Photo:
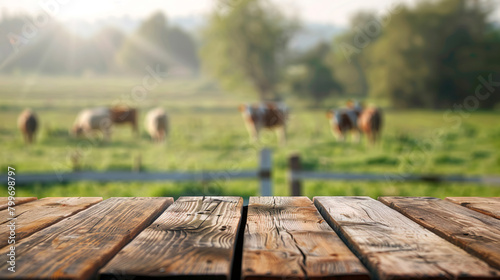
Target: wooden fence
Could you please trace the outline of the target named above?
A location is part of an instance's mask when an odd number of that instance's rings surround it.
[[[271,174],[272,176],[272,157],[271,150],[266,148],[260,151],[259,166],[256,170],[238,170],[216,171],[188,172],[130,172],[122,171],[100,172],[85,171],[64,173],[26,174],[19,172],[16,176],[16,184],[21,185],[37,183],[58,183],[76,181],[91,181],[102,182],[139,181],[143,182],[150,181],[174,181],[178,182],[187,181],[193,181],[208,182],[220,180],[233,180],[256,179],[260,180],[260,194],[263,196],[273,196]],[[339,173],[308,171],[302,170],[300,156],[296,154],[289,157],[289,165],[288,178],[291,196],[298,196],[302,195],[302,180],[346,180],[369,181],[420,181],[437,183],[438,182],[452,182],[475,183],[500,187],[500,177],[471,177],[457,176],[423,175],[373,174]],[[6,183],[7,175],[1,175],[0,180]]]
[[[217,171],[185,172],[131,172],[121,171],[99,172],[85,171],[77,172],[59,173],[55,172],[51,173],[25,174],[18,171],[15,177],[17,185],[23,185],[37,183],[58,183],[78,181],[114,182],[139,181],[143,182],[150,181],[193,181],[208,182],[220,180],[231,180],[256,179],[260,180],[261,196],[272,196],[272,184],[271,177],[272,157],[270,149],[264,149],[260,150],[259,166],[257,170],[239,170]],[[0,175],[0,181],[7,182],[7,175]]]
[[[291,196],[302,196],[302,180],[337,180],[376,181],[398,182],[399,181],[418,181],[435,183],[444,182],[451,182],[474,183],[493,186],[500,187],[500,177],[496,177],[492,176],[488,177],[466,177],[458,175],[449,176],[439,175],[424,175],[402,174],[368,174],[346,173],[338,173],[324,172],[308,171],[302,170],[300,155],[296,154],[289,157],[289,164],[288,179]]]

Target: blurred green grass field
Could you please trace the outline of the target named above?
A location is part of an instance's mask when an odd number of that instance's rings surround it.
[[[131,88],[141,84],[141,77],[118,78],[30,77],[2,76],[0,80],[0,169],[6,172],[8,166],[16,167],[17,174],[40,172],[71,171],[71,156],[77,152],[81,154],[80,163],[84,170],[104,171],[115,170],[131,170],[134,158],[140,155],[144,171],[189,171],[214,170],[231,172],[254,169],[258,166],[258,150],[265,146],[273,149],[273,186],[275,195],[289,195],[286,176],[288,157],[293,153],[301,153],[304,168],[310,170],[359,173],[400,173],[459,175],[500,175],[500,112],[473,112],[470,116],[461,118],[459,127],[454,127],[455,122],[447,122],[442,111],[385,111],[385,124],[381,143],[374,148],[366,143],[339,143],[334,140],[325,117],[325,108],[338,106],[346,100],[329,100],[322,109],[311,109],[297,100],[287,100],[291,110],[287,146],[280,147],[273,132],[263,132],[260,144],[251,143],[236,105],[245,102],[253,102],[251,98],[232,93],[221,93],[212,83],[202,80],[167,80],[149,92],[143,100],[135,101],[131,98]],[[17,196],[101,196],[105,198],[116,196],[234,195],[248,197],[259,193],[258,180],[228,181],[223,178],[209,183],[191,182],[182,183],[156,182],[104,183],[84,182],[18,186]],[[500,196],[500,188],[470,184],[447,183],[435,184],[430,183],[317,181],[305,181],[304,194],[310,197],[322,195],[367,195],[373,197],[385,195],[421,196]],[[87,139],[73,139],[67,133],[80,109],[96,106],[105,106],[126,101],[140,110],[140,138],[134,138],[128,125],[115,127],[111,144]],[[162,145],[152,144],[144,130],[143,120],[147,110],[157,106],[165,108],[169,114],[171,130],[166,143]],[[36,144],[28,147],[24,145],[16,124],[18,114],[27,106],[35,110],[41,123]],[[0,196],[7,196],[7,187],[0,189]]]

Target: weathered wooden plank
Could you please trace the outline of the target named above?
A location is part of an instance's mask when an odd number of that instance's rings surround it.
[[[38,199],[35,197],[15,197],[14,203],[16,204],[12,207],[15,207],[22,204],[36,200]],[[0,210],[6,209],[8,206],[8,197],[0,197]]]
[[[423,197],[418,198],[404,197],[381,197],[379,200],[400,212],[414,221],[425,227],[447,240],[463,248],[469,252],[484,260],[498,269],[500,269],[500,220],[494,218],[455,204],[451,202],[442,200],[437,198]]]
[[[15,273],[8,271],[9,263],[5,262],[0,263],[0,278],[41,279],[88,279],[126,244],[143,229],[167,207],[173,202],[173,198],[110,198],[38,232],[16,243],[16,251]],[[0,254],[5,256],[9,252],[10,246],[0,249]]]
[[[327,221],[356,253],[378,279],[462,279],[466,278],[485,279],[500,279],[500,273],[487,265],[486,263],[471,255],[415,223],[400,213],[369,197],[315,197],[314,202]]]
[[[51,198],[45,198],[15,207],[14,216],[6,209],[0,212],[0,247],[8,246],[8,240],[11,230],[7,225],[12,221],[15,223],[15,240],[18,241],[65,218],[73,215],[103,200],[99,197],[55,197]],[[14,218],[13,220],[7,220],[10,218]]]
[[[445,199],[452,202],[466,207],[481,213],[500,219],[500,197],[448,197]]]
[[[123,277],[156,278],[212,279],[229,279],[230,275],[237,230],[239,225],[244,201],[239,197],[181,197],[170,207],[150,226],[142,232],[129,244],[120,251],[100,272],[102,279],[111,279],[117,276]]]
[[[305,197],[251,197],[248,209],[248,215],[244,238],[242,272],[242,279],[369,279],[369,273],[359,260],[347,247],[332,229],[327,224],[318,212],[309,198]]]

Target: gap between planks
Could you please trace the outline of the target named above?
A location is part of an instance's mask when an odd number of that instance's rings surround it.
[[[487,262],[492,266],[500,270],[500,220],[494,218],[448,201],[430,197],[380,197],[379,200],[400,212],[415,222],[421,225],[445,239],[464,249]]]
[[[239,228],[243,206],[243,199],[239,197],[181,197],[147,228],[117,254],[105,267],[100,270],[101,279],[113,279],[117,276],[138,279],[166,278],[173,279],[230,279],[236,242],[236,233]]]
[[[447,197],[446,200],[447,200],[460,205],[471,209],[484,214],[491,216],[495,218],[500,219],[500,197]]]
[[[36,200],[38,199],[35,197],[15,197],[14,201],[15,205],[13,206],[14,208],[19,205]],[[0,197],[0,210],[7,209],[9,200],[8,197]]]
[[[87,279],[91,277],[126,244],[133,238],[173,202],[173,198],[110,198],[40,231],[16,243],[16,269],[14,277],[24,279]],[[0,278],[6,278],[13,277],[13,273],[7,270],[8,262],[0,263]],[[0,250],[0,254],[5,255],[10,251],[8,246]]]
[[[14,218],[15,226],[15,241],[17,242],[24,238],[65,218],[73,215],[103,200],[99,197],[52,197],[50,198],[45,198],[20,205],[15,207],[14,216],[7,209],[0,211],[0,218],[2,222],[0,224],[0,248],[8,245],[8,238],[10,234],[9,222],[8,218]]]
[[[380,202],[368,197],[314,197],[314,203],[328,222],[358,256],[362,259],[364,264],[368,266],[374,277],[380,279],[465,279],[469,278],[484,279],[500,279],[500,273],[492,268],[487,264],[429,231],[411,220]]]
[[[310,199],[306,197],[251,197],[248,209],[248,215],[243,247],[242,278],[247,280],[256,279],[369,279],[368,271],[328,225],[317,211]]]

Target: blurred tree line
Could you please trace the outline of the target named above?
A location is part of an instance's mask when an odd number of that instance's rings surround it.
[[[394,108],[451,108],[457,105],[463,107],[465,102],[470,102],[469,107],[476,107],[475,100],[468,100],[468,96],[475,96],[477,87],[490,77],[496,82],[500,82],[500,30],[498,22],[488,22],[488,17],[498,3],[491,1],[440,0],[419,2],[413,9],[402,5],[394,7],[382,16],[367,12],[360,12],[352,18],[350,29],[344,34],[335,39],[332,44],[333,48],[330,64],[333,69],[339,82],[344,85],[344,94],[365,97],[383,98],[389,101]],[[490,95],[487,102],[479,102],[478,106],[484,108],[493,108],[500,100],[499,88],[496,93]]]
[[[82,38],[71,33],[60,23],[52,19],[41,22],[42,15],[33,16],[21,15],[9,15],[4,13],[0,21],[0,72],[7,73],[33,73],[75,75],[91,72],[97,74],[120,74],[132,72],[143,73],[146,66],[154,68],[158,65],[163,69],[174,69],[193,74],[197,73],[199,69],[199,63],[196,45],[190,34],[177,27],[169,25],[165,16],[161,13],[155,13],[141,24],[134,34],[127,35],[117,28],[112,27],[104,28],[89,38]]]
[[[394,107],[403,108],[414,107],[437,108],[450,108],[455,104],[462,104],[468,96],[475,95],[476,88],[481,82],[480,76],[485,79],[492,74],[499,82],[500,66],[500,45],[499,28],[487,22],[488,13],[494,10],[484,1],[442,0],[421,2],[414,10],[404,7],[392,15],[390,20],[377,37],[360,53],[354,54],[353,64],[359,63],[363,65],[370,95],[388,98]],[[489,101],[479,103],[483,107],[493,107],[500,99],[500,95],[498,91]]]
[[[293,52],[288,47],[289,39],[298,26],[296,21],[285,17],[266,0],[219,0],[219,9],[213,14],[205,33],[202,60],[209,70],[228,90],[252,90],[261,100],[278,99],[284,94],[294,94],[319,106],[327,98],[333,96],[345,96],[357,98],[375,97],[389,100],[394,108],[449,108],[456,105],[461,106],[490,108],[500,101],[500,89],[490,95],[486,91],[474,98],[478,85],[489,91],[500,83],[500,28],[487,20],[496,3],[488,0],[448,0],[420,1],[414,9],[401,5],[394,6],[381,16],[370,12],[360,12],[352,18],[351,26],[344,34],[333,39],[330,44],[323,43],[305,52]],[[487,102],[480,102],[485,95],[489,97]]]
[[[127,35],[115,28],[105,28],[90,38],[84,39],[70,33],[59,23],[51,21],[43,28],[36,28],[41,21],[23,16],[2,15],[0,24],[0,72],[39,72],[53,74],[81,74],[87,72],[120,74],[130,72],[144,73],[145,66],[157,66],[197,74],[200,68],[213,77],[229,92],[244,92],[255,96],[262,100],[279,100],[288,95],[294,95],[320,107],[330,97],[371,98],[388,100],[395,108],[447,108],[466,105],[478,107],[491,108],[500,102],[500,24],[491,20],[491,13],[498,5],[497,0],[425,0],[412,7],[401,5],[394,6],[381,15],[370,12],[360,12],[352,17],[350,27],[342,34],[305,51],[290,49],[290,41],[300,28],[299,20],[286,16],[268,0],[216,0],[217,4],[201,34],[201,39],[195,42],[192,35],[177,27],[170,25],[163,13],[156,13],[145,20],[135,33]],[[489,92],[487,103],[483,97]]]

